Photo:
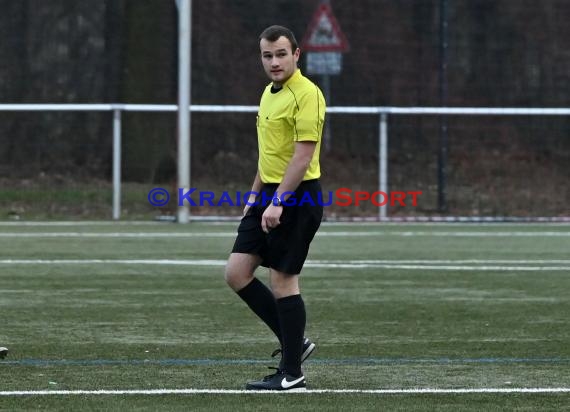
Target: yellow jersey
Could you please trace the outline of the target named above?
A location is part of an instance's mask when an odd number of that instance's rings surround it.
[[[315,179],[321,177],[319,159],[323,127],[325,118],[325,100],[320,89],[297,69],[293,75],[276,92],[272,87],[272,83],[265,88],[261,98],[257,120],[257,130],[259,155],[258,168],[262,183],[281,183],[294,152],[295,142],[306,141],[316,142],[316,148],[309,166],[303,180]]]

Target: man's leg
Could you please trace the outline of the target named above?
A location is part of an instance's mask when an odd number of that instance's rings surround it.
[[[306,313],[304,303],[300,293],[298,275],[291,275],[271,269],[271,287],[277,303],[277,310],[281,327],[282,345],[282,358],[281,366],[286,373],[294,377],[299,377],[302,375],[301,366],[301,359],[303,351],[304,333],[306,322]]]
[[[300,294],[297,275],[290,275],[271,269],[271,286],[276,299],[282,334],[282,350],[283,358],[279,368],[276,373],[265,377],[261,380],[248,382],[245,388],[251,390],[273,390],[302,391],[306,390],[306,381],[301,370],[301,356],[303,348],[303,340],[306,317],[304,304]]]
[[[260,281],[254,276],[254,272],[261,262],[261,258],[255,255],[240,253],[232,253],[229,257],[225,272],[225,278],[227,283],[250,308],[273,332],[281,343],[282,333],[275,298],[272,292]]]

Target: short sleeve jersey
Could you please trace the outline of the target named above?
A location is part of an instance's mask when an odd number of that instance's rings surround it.
[[[320,170],[319,157],[325,114],[325,101],[321,90],[312,82],[303,75],[298,68],[293,75],[284,83],[282,88],[276,93],[272,92],[272,83],[267,86],[262,95],[257,120],[257,128],[259,155],[258,169],[262,183],[281,183],[294,152],[296,142],[308,141],[316,142],[316,148],[309,166],[303,180],[317,179],[321,176]]]

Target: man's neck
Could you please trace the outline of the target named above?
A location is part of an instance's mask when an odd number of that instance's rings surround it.
[[[284,84],[292,78],[296,73],[298,69],[299,68],[296,68],[292,75],[286,79],[281,82],[273,82],[272,87],[274,90],[278,90],[282,88]]]

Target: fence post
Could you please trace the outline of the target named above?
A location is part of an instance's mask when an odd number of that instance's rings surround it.
[[[385,193],[388,197],[388,120],[388,114],[384,112],[380,114],[379,129],[379,149],[378,155],[379,161],[378,165],[379,191]],[[379,207],[379,212],[378,217],[380,221],[385,220],[387,217],[388,202],[386,205]],[[389,198],[385,199],[388,201]]]
[[[113,111],[113,212],[112,212],[114,220],[119,220],[121,211],[121,110],[115,108]]]

